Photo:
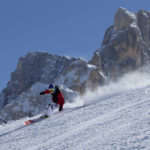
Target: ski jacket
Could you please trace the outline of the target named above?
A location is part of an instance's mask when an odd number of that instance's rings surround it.
[[[52,95],[51,93],[52,97],[52,101],[55,103],[60,104],[58,105],[63,106],[65,102],[64,98],[61,92],[57,86],[55,87],[55,91]],[[44,94],[50,94],[50,90],[48,90],[50,89],[46,90],[45,89]]]

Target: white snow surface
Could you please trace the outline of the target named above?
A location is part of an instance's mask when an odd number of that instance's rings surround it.
[[[112,84],[98,89],[94,92],[88,92],[84,97],[78,97],[74,103],[66,104],[65,107],[64,112],[52,116],[42,121],[28,126],[24,126],[22,122],[30,118],[23,118],[25,119],[10,122],[6,125],[4,124],[0,126],[0,150],[142,150],[150,150],[150,81],[149,77],[145,74],[134,73],[126,76],[121,80],[117,83],[112,83]],[[67,110],[67,107],[74,107],[72,108]]]

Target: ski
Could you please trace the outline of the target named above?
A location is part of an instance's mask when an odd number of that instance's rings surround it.
[[[36,123],[43,120],[52,116],[57,116],[65,114],[80,108],[83,106],[77,106],[79,107],[69,108],[64,109],[61,111],[56,111],[51,114],[52,115],[48,117],[47,115],[43,116],[40,116],[39,118],[27,120],[28,121],[24,121],[24,125],[27,125],[25,126],[30,125]]]
[[[39,117],[41,118],[38,118],[30,120],[24,121],[24,125],[27,125],[25,126],[30,125],[36,123],[47,118],[41,117]]]
[[[34,123],[34,121],[32,120],[26,120],[28,121],[24,121],[24,125],[29,125]]]

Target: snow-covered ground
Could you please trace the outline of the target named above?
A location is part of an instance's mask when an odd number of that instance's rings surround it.
[[[60,113],[42,121],[28,126],[24,126],[23,123],[24,119],[16,121],[11,122],[6,125],[0,125],[0,150],[68,150],[139,150],[143,149],[146,150],[150,150],[150,84],[148,79],[146,76],[140,78],[140,82],[135,83],[134,81],[135,86],[130,86],[134,83],[131,82],[136,79],[130,76],[130,84],[124,84],[128,82],[123,80],[117,83],[106,88],[107,87],[100,88],[97,92],[93,93],[89,93],[83,97],[79,100],[83,102],[83,106],[68,110],[68,112]],[[79,98],[76,104],[78,104]]]

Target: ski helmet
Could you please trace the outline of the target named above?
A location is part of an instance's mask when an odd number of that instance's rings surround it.
[[[54,93],[55,92],[55,88],[53,84],[51,84],[50,83],[49,88],[50,93]]]

